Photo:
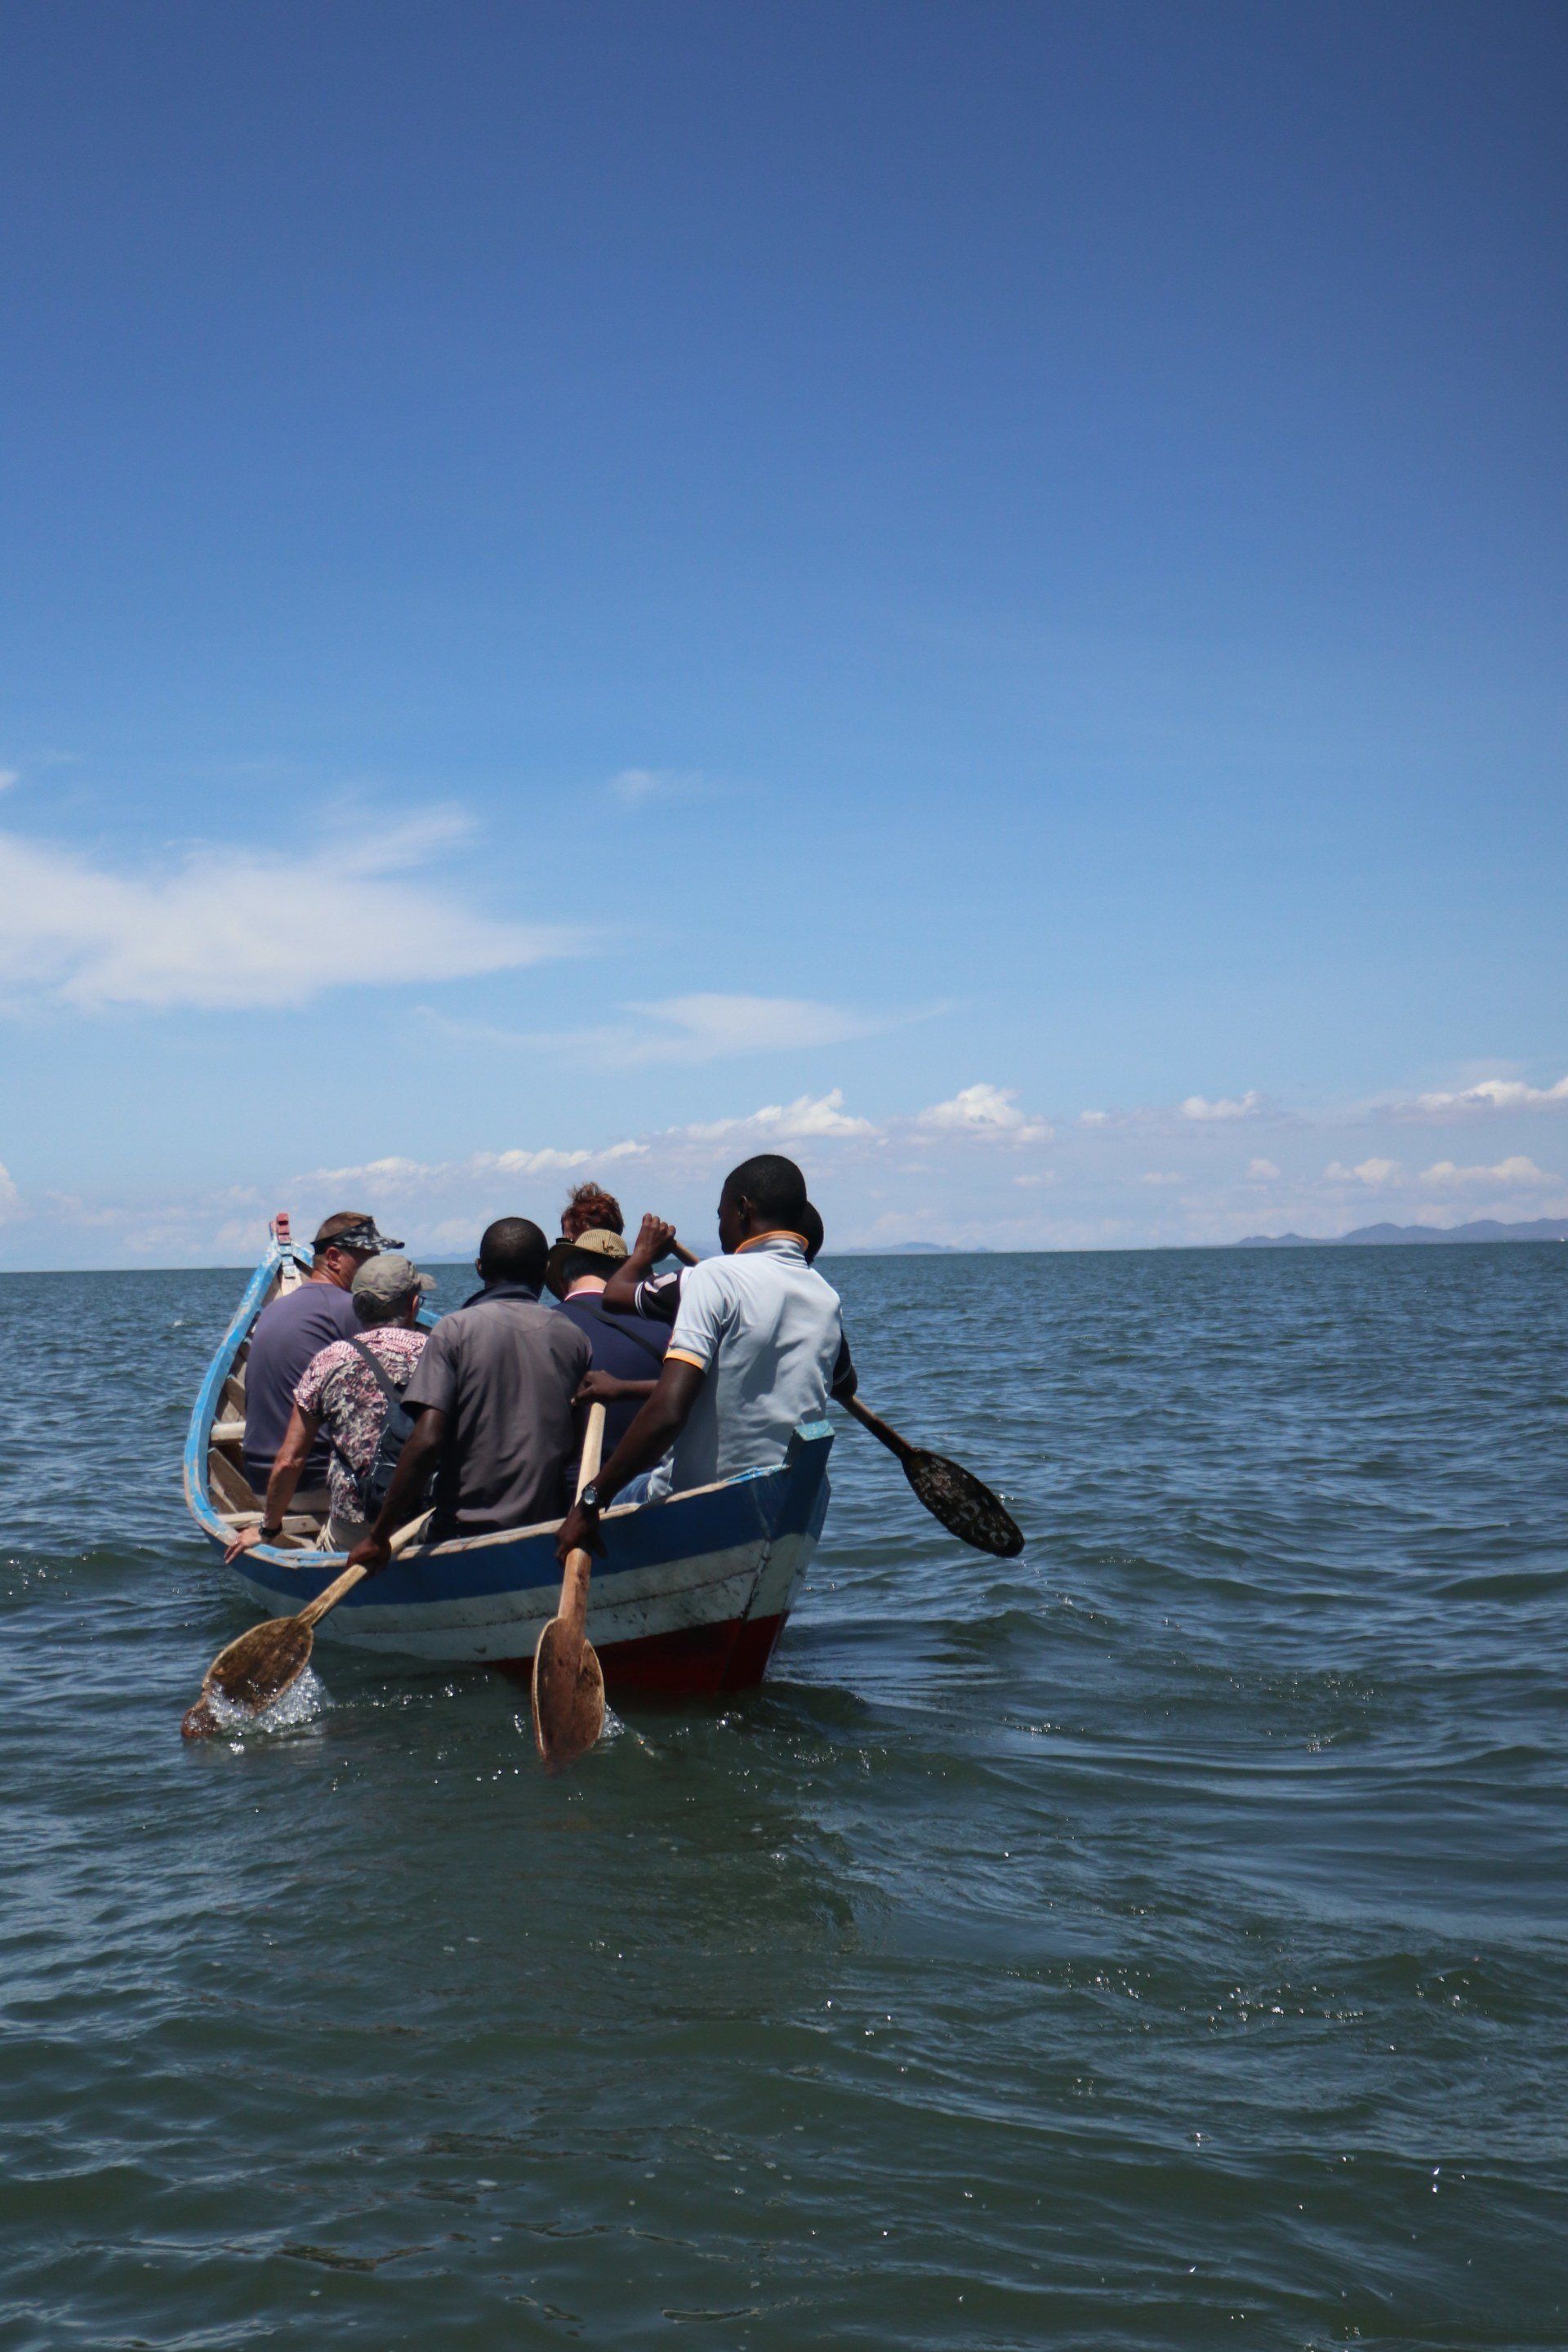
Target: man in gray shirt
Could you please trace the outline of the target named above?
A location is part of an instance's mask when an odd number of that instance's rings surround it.
[[[437,1476],[433,1541],[530,1526],[558,1517],[568,1505],[563,1471],[576,1450],[572,1402],[593,1361],[590,1342],[574,1323],[539,1304],[549,1245],[536,1223],[510,1217],[491,1224],[483,1234],[477,1266],[483,1286],[461,1308],[439,1320],[402,1396],[405,1409],[416,1418],[383,1509],[371,1531],[350,1554],[350,1562],[374,1571],[387,1563],[392,1532],[420,1509],[432,1473]]]

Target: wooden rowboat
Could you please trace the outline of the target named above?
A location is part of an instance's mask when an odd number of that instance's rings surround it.
[[[758,1683],[801,1588],[826,1515],[831,1426],[819,1420],[797,1427],[784,1462],[655,1503],[613,1507],[604,1517],[605,1556],[594,1564],[587,1627],[609,1687],[678,1695],[710,1694]],[[379,1575],[353,1591],[323,1622],[321,1637],[359,1649],[440,1664],[486,1664],[529,1673],[539,1631],[555,1612],[562,1581],[554,1545],[558,1522],[410,1548]],[[184,1456],[185,1496],[197,1525],[221,1550],[239,1527],[258,1522],[260,1503],[243,1474],[245,1365],[253,1322],[278,1290],[299,1281],[310,1260],[293,1245],[284,1215],[210,1364],[193,1412]],[[243,1552],[230,1570],[241,1589],[268,1617],[306,1604],[341,1570],[342,1556],[319,1549],[319,1522],[298,1513],[285,1519],[281,1543]]]

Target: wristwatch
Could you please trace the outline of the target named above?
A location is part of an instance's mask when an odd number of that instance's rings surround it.
[[[276,1527],[268,1527],[263,1520],[258,1527],[258,1535],[263,1542],[272,1542],[284,1532],[281,1521]]]
[[[596,1482],[590,1482],[583,1487],[577,1498],[579,1507],[596,1515],[600,1508]]]

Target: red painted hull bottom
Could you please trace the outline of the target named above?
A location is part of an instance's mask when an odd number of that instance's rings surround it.
[[[610,1645],[598,1653],[607,1691],[672,1698],[705,1696],[752,1686],[761,1683],[784,1620],[783,1613],[753,1620],[738,1619]],[[498,1661],[501,1672],[528,1686],[531,1686],[532,1658]]]

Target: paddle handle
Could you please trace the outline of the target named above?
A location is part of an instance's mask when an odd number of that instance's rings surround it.
[[[364,1567],[353,1567],[346,1570],[312,1601],[298,1612],[299,1622],[311,1628],[370,1572]],[[428,1528],[433,1514],[427,1511],[396,1530],[390,1540],[390,1552],[395,1558],[421,1539]]]
[[[907,1463],[918,1449],[913,1447],[856,1395],[841,1400],[847,1412],[877,1438],[903,1463]]]
[[[427,1509],[397,1529],[389,1539],[389,1549],[392,1557],[397,1557],[425,1538],[434,1517],[434,1509]]]
[[[312,1627],[367,1575],[367,1570],[363,1567],[353,1567],[346,1570],[317,1597],[298,1612],[298,1622],[304,1626]]]
[[[562,1591],[557,1612],[561,1622],[570,1633],[585,1638],[587,1601],[592,1557],[584,1549],[570,1551],[563,1570]]]
[[[585,1632],[586,1609],[592,1555],[584,1549],[570,1551],[563,1570],[561,1599],[557,1614],[573,1632],[582,1636]],[[576,1489],[578,1495],[596,1476],[601,1463],[606,1408],[598,1402],[591,1408],[584,1436]]]

